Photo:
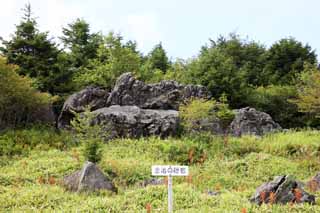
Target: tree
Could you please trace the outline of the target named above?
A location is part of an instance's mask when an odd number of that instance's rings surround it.
[[[6,58],[0,57],[0,128],[4,127],[7,128],[11,126],[14,127],[25,124],[33,122],[37,119],[32,115],[43,108],[47,108],[51,103],[52,99],[50,95],[46,93],[42,93],[38,91],[33,87],[33,83],[32,79],[18,75],[17,71],[20,69],[17,65],[7,64]]]
[[[187,68],[188,69],[187,74],[192,82],[191,83],[201,84],[207,87],[215,98],[217,99],[223,95],[221,94],[226,94],[231,106],[236,108],[245,106],[243,101],[246,94],[246,89],[251,85],[257,85],[261,84],[261,75],[260,75],[264,65],[264,58],[265,48],[261,45],[253,41],[241,40],[238,35],[232,34],[227,38],[221,37],[217,39],[217,41],[210,40],[210,44],[203,46],[200,52],[200,55],[190,63]]]
[[[147,58],[148,58],[147,63],[150,63],[150,68],[153,70],[158,69],[162,71],[164,73],[166,72],[170,65],[170,63],[165,51],[161,43],[160,43],[156,45],[149,54]]]
[[[102,36],[98,33],[90,33],[90,28],[88,23],[85,20],[77,18],[73,23],[68,24],[68,26],[62,30],[63,34],[60,38],[66,48],[70,50],[70,55],[72,66],[76,68],[83,67],[87,65],[90,59],[94,59],[97,55],[97,51],[101,43],[102,45]]]
[[[80,88],[89,85],[103,86],[104,87],[110,88],[114,85],[115,81],[122,73],[127,72],[133,72],[135,73],[139,71],[141,64],[141,57],[137,52],[133,51],[132,47],[122,43],[123,38],[119,35],[115,35],[114,33],[109,33],[109,35],[103,38],[103,44],[98,47],[97,53],[97,57],[93,59],[89,60],[88,66],[84,68],[81,72],[76,74],[75,81]]]
[[[298,97],[296,101],[295,102],[298,106],[300,111],[308,113],[318,118],[320,117],[320,72],[317,68],[316,66],[309,64],[305,64],[305,66],[304,71],[300,74],[299,81],[298,86],[297,84],[298,90]]]
[[[48,91],[54,94],[54,75],[59,72],[57,65],[57,60],[59,52],[55,44],[48,37],[48,32],[38,32],[36,19],[32,16],[31,5],[27,4],[23,10],[25,13],[20,24],[16,26],[16,30],[9,41],[2,40],[4,47],[0,50],[10,63],[19,65],[19,74],[28,76],[37,79],[38,88],[43,91]]]
[[[302,72],[303,70],[304,63],[309,63],[314,65],[317,63],[315,51],[311,49],[311,48],[308,44],[304,45],[293,38],[286,39],[282,39],[271,46],[266,55],[266,64],[263,70],[264,80],[265,80],[264,85],[275,84],[282,85],[289,84],[293,85],[298,74]]]
[[[74,112],[75,117],[71,122],[72,127],[73,127],[76,132],[76,136],[81,143],[83,144],[83,148],[82,152],[85,159],[93,163],[97,163],[101,160],[102,156],[102,140],[106,139],[108,136],[107,132],[98,124],[92,124],[92,121],[94,117],[94,114],[92,114],[89,107],[88,106],[82,114],[76,113]]]

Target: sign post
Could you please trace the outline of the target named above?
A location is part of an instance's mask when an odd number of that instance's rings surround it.
[[[171,213],[173,212],[173,198],[172,181],[172,177],[175,176],[188,176],[189,174],[189,170],[188,166],[184,166],[168,165],[155,165],[151,167],[152,171],[152,175],[155,176],[168,176],[168,212]]]

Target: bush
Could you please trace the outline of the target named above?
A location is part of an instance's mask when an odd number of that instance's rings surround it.
[[[19,130],[12,130],[4,132],[0,137],[0,156],[8,156],[28,154],[31,149],[38,148],[43,150],[47,150],[50,148],[56,148],[62,150],[74,145],[73,141],[70,134],[66,132],[57,132],[53,128],[49,128],[44,126],[35,126],[29,129]]]
[[[303,126],[304,122],[303,114],[298,112],[298,107],[293,102],[289,101],[297,96],[297,92],[294,86],[278,86],[272,85],[265,87],[259,87],[250,91],[247,97],[247,105],[256,108],[257,110],[265,112],[271,115],[274,120],[279,123],[282,127],[287,128],[299,127]]]
[[[15,127],[20,125],[24,125],[33,122],[37,119],[33,115],[37,112],[45,108],[49,108],[52,101],[53,100],[50,95],[46,93],[42,93],[36,90],[32,85],[33,83],[31,79],[27,77],[22,77],[17,74],[18,67],[14,65],[7,64],[6,59],[0,56],[0,128],[9,127]]]
[[[221,123],[223,128],[226,128],[230,124],[234,117],[234,113],[229,109],[229,105],[226,102],[226,96],[224,95],[219,99],[220,103],[214,100],[194,99],[190,100],[187,104],[180,106],[180,114],[182,121],[182,126],[187,130],[200,129],[197,122],[206,119],[214,120],[218,119]]]
[[[318,125],[319,125],[320,119],[320,98],[319,100],[320,92],[320,73],[318,69],[314,66],[309,64],[305,64],[304,70],[301,74],[299,78],[299,82],[297,86],[299,91],[297,99],[293,102],[297,104],[301,112],[304,112],[309,114],[311,119],[309,120],[315,119],[313,120],[318,121]]]
[[[75,118],[71,121],[72,127],[76,130],[78,139],[80,140],[80,142],[84,144],[83,153],[84,158],[88,161],[93,162],[91,163],[96,163],[100,161],[102,157],[101,142],[105,137],[104,136],[106,135],[104,130],[103,130],[101,126],[92,124],[92,120],[94,115],[91,113],[89,108],[87,108],[84,113],[81,114],[75,113]]]

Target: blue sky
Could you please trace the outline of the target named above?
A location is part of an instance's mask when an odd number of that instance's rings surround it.
[[[2,0],[0,11],[0,36],[8,38],[9,34],[14,32],[15,26],[19,21],[22,14],[21,9],[27,2],[31,3],[34,13],[38,17],[39,28],[44,31],[50,31],[50,35],[56,37],[61,35],[61,28],[79,17],[83,18],[89,22],[93,31],[101,31],[106,34],[111,30],[120,34],[126,39],[137,40],[139,49],[144,53],[148,53],[154,45],[161,41],[170,57],[186,59],[197,55],[201,46],[205,44],[209,38],[215,39],[220,35],[226,35],[233,31],[244,37],[258,41],[267,46],[282,38],[291,36],[304,43],[309,43],[313,49],[320,49],[319,27],[320,15],[320,0],[314,0],[156,0],[46,0]]]

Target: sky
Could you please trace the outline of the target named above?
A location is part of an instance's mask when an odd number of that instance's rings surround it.
[[[125,40],[137,40],[139,50],[146,54],[158,43],[161,42],[171,59],[180,58],[186,59],[194,57],[198,54],[201,47],[211,39],[216,39],[220,35],[226,36],[231,32],[239,34],[244,38],[257,41],[264,45],[269,46],[282,38],[293,37],[302,42],[307,43],[320,55],[320,29],[319,25],[320,17],[320,0],[315,0],[1,0],[0,15],[0,36],[6,39],[15,31],[15,25],[18,24],[23,14],[21,10],[25,4],[29,2],[36,17],[41,31],[49,31],[49,36],[57,39],[61,34],[61,29],[78,18],[84,18],[90,25],[92,32],[101,32],[105,34],[111,31],[121,34]]]

